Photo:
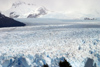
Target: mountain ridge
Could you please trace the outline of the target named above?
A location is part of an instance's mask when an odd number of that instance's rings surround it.
[[[0,28],[3,27],[12,27],[21,26],[25,26],[27,24],[22,23],[11,18],[7,17],[4,15],[0,13]]]
[[[43,6],[39,6],[35,4],[31,3],[28,3],[19,1],[14,3],[13,3],[11,7],[11,8],[4,12],[2,13],[11,18],[35,18],[39,17],[43,15],[45,15],[50,11]]]

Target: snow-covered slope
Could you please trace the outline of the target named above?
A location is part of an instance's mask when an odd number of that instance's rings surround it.
[[[42,67],[44,63],[45,65],[46,63],[51,67],[59,67],[58,63],[61,59],[63,61],[64,57],[72,66],[73,67],[84,67],[87,60],[89,58],[93,59],[96,64],[97,67],[100,67],[100,28],[99,22],[95,21],[91,22],[79,22],[77,23],[77,20],[74,24],[74,21],[71,25],[70,20],[69,22],[63,21],[63,24],[59,24],[61,23],[60,20],[58,25],[58,21],[54,21],[49,20],[49,22],[51,21],[52,23],[47,24],[48,21],[44,22],[44,24],[42,23],[42,19],[41,21],[39,26],[38,22],[39,23],[36,19],[33,19],[33,21],[35,20],[34,24],[35,23],[38,25],[36,26],[33,24],[33,26],[18,27],[17,29],[16,27],[10,28],[4,28],[0,29],[0,67]],[[85,28],[86,27],[91,26],[91,23],[93,26],[89,28]],[[32,22],[32,19],[29,21],[28,22],[32,23]],[[79,29],[77,26],[72,26],[78,24]],[[84,27],[84,28],[80,27],[83,25]],[[99,26],[97,29],[96,25]],[[95,26],[95,28],[92,27]],[[25,19],[24,21],[26,21]]]
[[[3,13],[7,16],[13,18],[36,18],[43,15],[47,14],[49,12],[45,7],[36,5],[31,3],[28,3],[19,1],[14,3],[13,3],[11,8],[4,12]]]
[[[61,12],[57,11],[47,10],[49,9],[44,6],[41,6],[37,4],[29,3],[20,1],[16,1],[18,2],[13,3],[10,9],[7,10],[2,12],[3,14],[9,17],[14,18],[51,18],[64,19],[80,19],[83,15],[79,13],[76,12],[75,14],[67,12]]]
[[[49,7],[47,8],[46,6],[42,6],[38,4],[24,2],[20,1],[17,1],[13,3],[10,9],[7,10],[2,12],[3,14],[9,17],[14,18],[50,18],[65,19],[79,19],[90,18],[94,18],[95,19],[100,17],[99,12],[98,12],[94,10],[92,15],[91,11],[90,13],[79,11],[80,12],[76,11],[61,11],[63,10],[58,11],[54,10],[56,11],[50,10],[49,11]]]

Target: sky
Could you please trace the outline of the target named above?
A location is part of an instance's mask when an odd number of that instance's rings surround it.
[[[78,13],[91,14],[95,14],[96,13],[97,14],[100,10],[99,5],[100,7],[100,0],[21,0],[19,1],[30,2],[34,4],[44,6],[48,9],[54,11],[64,12],[71,13]],[[10,8],[12,4],[13,3],[19,0],[0,0],[0,11],[4,11]]]

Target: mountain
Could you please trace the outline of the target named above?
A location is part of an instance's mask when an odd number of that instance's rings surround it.
[[[25,26],[25,24],[15,20],[11,18],[7,17],[0,13],[0,27],[12,27],[21,26]]]
[[[35,11],[37,11],[37,13],[30,14],[26,17],[29,18],[36,18],[42,15],[46,15],[47,13],[47,9],[45,7],[41,7]]]
[[[69,17],[65,12],[61,12],[57,11],[56,13],[56,11],[48,10],[46,7],[37,5],[32,3],[23,2],[21,1],[16,1],[18,2],[14,2],[11,7],[11,8],[7,10],[4,12],[2,13],[8,17],[13,18],[54,18],[61,19],[65,19]],[[72,15],[71,14],[71,16],[72,16]]]
[[[71,11],[73,12],[67,11],[58,11],[48,10],[49,8],[44,7],[46,6],[39,6],[39,4],[35,5],[37,4],[30,3],[19,1],[15,2],[14,2],[11,7],[11,8],[7,10],[2,12],[2,13],[8,17],[13,18],[49,18],[64,19],[78,19],[91,18],[95,18],[95,19],[99,17],[99,12],[98,12],[94,10],[92,15],[91,11],[90,13],[84,13],[80,11],[81,12],[75,11],[76,12]]]
[[[84,15],[78,12],[74,13],[76,14],[72,13],[65,12],[61,11],[63,12],[58,11],[48,10],[49,9],[43,6],[41,6],[31,3],[24,2],[20,1],[16,1],[18,2],[14,2],[11,7],[11,8],[7,10],[4,12],[2,13],[8,17],[13,18],[50,18],[63,19],[74,19],[72,18],[77,19],[82,18],[80,17],[85,18],[81,16],[83,16]]]
[[[43,15],[45,15],[49,12],[45,7],[36,5],[31,3],[28,3],[19,1],[14,3],[13,3],[11,7],[11,8],[4,12],[3,13],[7,16],[11,18],[35,18],[39,17]]]

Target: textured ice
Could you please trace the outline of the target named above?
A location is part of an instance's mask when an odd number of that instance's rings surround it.
[[[44,64],[48,64],[51,67],[59,67],[59,62],[64,60],[64,57],[72,66],[73,67],[84,67],[86,62],[88,58],[90,58],[94,60],[94,63],[96,63],[97,67],[100,67],[100,33],[100,29],[98,28],[67,28],[68,25],[66,24],[61,24],[63,25],[57,24],[50,24],[52,25],[48,24],[50,25],[41,25],[21,27],[5,28],[0,29],[0,66],[3,67],[35,67],[40,67],[44,65]]]

